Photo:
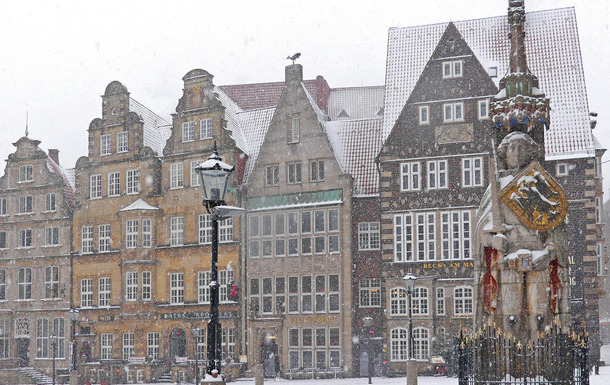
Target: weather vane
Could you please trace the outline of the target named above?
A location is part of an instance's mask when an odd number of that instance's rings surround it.
[[[290,56],[289,56],[285,59],[290,60],[292,60],[292,64],[294,65],[297,58],[298,59],[301,55],[301,53],[295,53],[294,55]]]

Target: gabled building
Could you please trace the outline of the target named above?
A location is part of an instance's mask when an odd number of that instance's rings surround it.
[[[16,151],[8,156],[4,174],[0,179],[0,357],[4,362],[18,366],[32,366],[47,373],[51,372],[53,354],[55,353],[57,368],[68,369],[70,362],[70,338],[71,334],[69,312],[71,305],[71,244],[72,212],[74,204],[74,181],[70,177],[71,173],[60,166],[58,150],[43,151],[39,146],[41,142],[30,138],[26,135],[13,144]],[[54,341],[51,336],[58,337]]]

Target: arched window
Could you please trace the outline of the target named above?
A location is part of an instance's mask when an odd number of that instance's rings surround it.
[[[417,360],[424,360],[429,358],[429,332],[427,328],[422,327],[418,327],[413,329],[413,358]]]
[[[473,315],[473,291],[472,287],[468,286],[458,287],[454,289],[454,315]]]
[[[413,308],[413,315],[425,315],[429,314],[428,297],[428,289],[424,287],[416,287],[414,290],[412,301],[413,300],[412,306]]]
[[[408,303],[408,299],[406,290],[402,288],[393,288],[390,292],[390,315],[408,315],[408,308],[407,310]]]
[[[391,361],[406,361],[408,358],[408,330],[404,328],[397,328],[392,330],[391,331],[391,336],[390,340],[391,344]]]

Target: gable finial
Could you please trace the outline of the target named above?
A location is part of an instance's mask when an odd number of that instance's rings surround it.
[[[28,125],[28,111],[26,111],[26,126],[25,135],[27,138],[29,134]]]

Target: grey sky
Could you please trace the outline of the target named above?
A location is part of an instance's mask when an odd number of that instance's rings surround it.
[[[0,1],[0,157],[3,161],[15,149],[11,144],[24,134],[26,110],[29,114],[30,138],[41,140],[43,149],[59,148],[62,166],[71,168],[80,156],[87,154],[87,129],[91,120],[101,115],[101,95],[109,81],[119,80],[128,88],[132,97],[170,121],[182,89],[182,76],[193,68],[202,68],[213,74],[216,85],[276,81],[282,81],[287,55],[300,52],[305,78],[323,75],[331,87],[382,85],[384,81],[388,28],[504,15],[508,0],[472,0],[464,3],[444,0],[412,1],[311,0],[305,1],[179,1],[170,3],[158,1]],[[606,91],[610,89],[610,78],[605,67],[610,58],[608,2],[601,0],[526,0],[526,11],[575,6],[581,43],[590,109],[600,113],[594,134],[606,147],[610,147],[610,117],[605,105]],[[610,172],[610,162],[605,168]]]

